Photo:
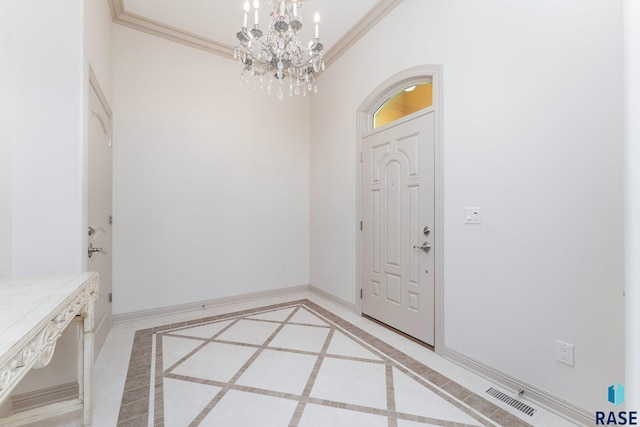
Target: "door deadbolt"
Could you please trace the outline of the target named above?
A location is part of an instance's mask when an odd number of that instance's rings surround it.
[[[423,230],[423,232],[425,236],[429,234],[430,232],[430,230],[428,226],[425,226]]]

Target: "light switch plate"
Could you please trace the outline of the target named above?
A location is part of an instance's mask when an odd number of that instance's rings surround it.
[[[482,207],[464,207],[464,224],[481,224],[482,220]]]

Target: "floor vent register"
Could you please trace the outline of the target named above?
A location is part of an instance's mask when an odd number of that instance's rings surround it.
[[[534,416],[536,409],[519,400],[508,395],[492,387],[485,392],[495,398],[505,403],[523,413],[529,416]]]

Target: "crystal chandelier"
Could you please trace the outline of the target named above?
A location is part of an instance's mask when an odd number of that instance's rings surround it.
[[[325,68],[322,54],[323,46],[319,40],[319,14],[315,13],[315,39],[309,43],[309,48],[304,47],[297,36],[302,26],[300,11],[302,0],[269,0],[272,9],[266,34],[259,27],[259,0],[254,0],[254,24],[251,30],[246,29],[250,5],[248,0],[244,4],[243,26],[237,34],[238,42],[233,56],[242,64],[241,83],[249,82],[251,78],[263,91],[266,84],[268,94],[272,93],[272,87],[275,81],[278,100],[283,98],[285,85],[287,84],[289,96],[317,92],[316,75]]]

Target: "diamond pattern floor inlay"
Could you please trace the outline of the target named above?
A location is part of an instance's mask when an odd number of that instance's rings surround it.
[[[516,427],[529,425],[512,415],[310,301],[302,300],[138,331],[134,342],[117,426],[319,426],[375,426],[396,427],[427,426],[480,426],[507,425]]]

